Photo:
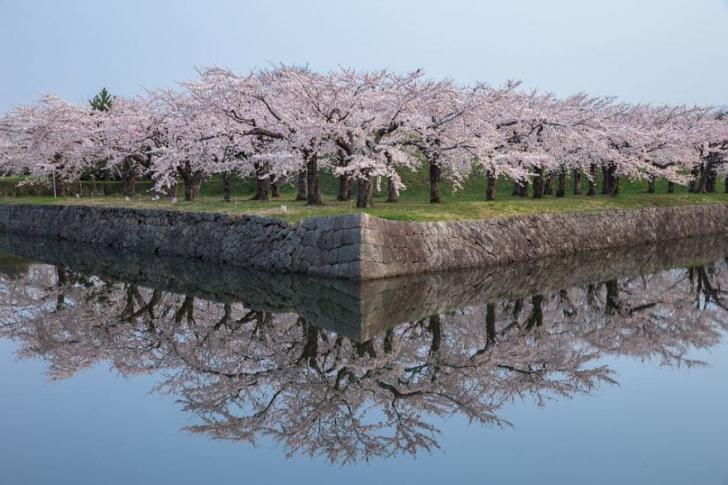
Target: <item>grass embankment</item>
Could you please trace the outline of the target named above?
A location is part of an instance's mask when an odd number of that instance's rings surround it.
[[[676,187],[675,193],[667,195],[665,182],[657,184],[657,193],[649,194],[645,183],[623,181],[620,185],[620,194],[615,197],[600,195],[589,197],[585,195],[574,196],[571,182],[565,197],[546,196],[538,200],[511,196],[511,184],[507,181],[499,181],[496,201],[484,201],[485,182],[479,177],[472,177],[459,192],[443,185],[443,203],[430,205],[426,174],[414,173],[404,178],[409,190],[403,191],[398,203],[386,203],[383,192],[375,197],[374,208],[363,210],[355,208],[355,201],[336,202],[336,183],[331,177],[324,177],[322,183],[324,204],[320,206],[308,206],[303,202],[294,201],[296,191],[291,187],[285,187],[280,198],[267,202],[251,201],[252,184],[242,180],[237,185],[231,203],[223,202],[219,183],[212,181],[204,187],[202,194],[197,200],[189,202],[180,199],[174,204],[168,199],[153,200],[151,196],[142,195],[129,199],[116,195],[54,198],[49,196],[0,197],[0,203],[22,204],[55,204],[162,209],[188,211],[200,211],[235,214],[254,214],[280,218],[292,222],[315,216],[346,214],[361,212],[392,220],[431,221],[473,220],[541,213],[570,212],[718,203],[728,203],[728,194],[723,193],[722,184],[714,194],[690,194],[685,187]],[[285,204],[287,212],[280,210]],[[586,182],[582,190],[586,194]]]

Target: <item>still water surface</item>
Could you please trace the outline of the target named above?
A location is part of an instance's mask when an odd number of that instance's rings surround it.
[[[728,345],[724,336],[728,327],[728,241],[705,239],[470,271],[361,283],[262,274],[171,259],[151,258],[66,244],[4,236],[0,242],[0,484],[255,483],[375,484],[388,483],[728,484]]]

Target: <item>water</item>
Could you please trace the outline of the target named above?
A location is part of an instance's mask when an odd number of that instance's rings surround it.
[[[359,283],[262,274],[171,259],[151,258],[60,243],[3,236],[0,247],[0,484],[256,483],[391,483],[728,484],[728,419],[724,416],[728,395],[728,296],[728,241],[705,239],[478,270]]]

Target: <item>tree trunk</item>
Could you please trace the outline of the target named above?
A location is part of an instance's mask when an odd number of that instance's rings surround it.
[[[51,180],[53,193],[54,197],[60,197],[64,195],[65,191],[64,182],[61,176],[62,170],[64,166],[63,162],[63,158],[60,154],[56,153],[53,158],[54,167],[51,176]]]
[[[609,188],[610,178],[608,172],[609,172],[608,168],[606,164],[603,164],[601,168],[602,174],[602,189],[601,194],[606,195],[610,193],[610,186]]]
[[[706,178],[706,192],[713,193],[715,192],[717,183],[717,172],[715,164],[711,161],[709,170],[707,171]]]
[[[647,192],[653,194],[651,193],[655,193],[655,180],[654,176],[649,176],[648,179],[648,183]]]
[[[550,174],[546,176],[544,187],[544,195],[552,195],[553,193],[553,175],[549,173]]]
[[[528,179],[517,181],[514,182],[513,191],[513,195],[521,197],[527,197],[528,191]]]
[[[190,179],[189,181],[189,177],[185,177],[184,179],[185,185],[185,190],[184,192],[186,201],[192,201],[194,198],[193,192],[193,188]]]
[[[610,194],[612,196],[617,196],[619,193],[619,177],[615,175],[612,175],[611,187]]]
[[[225,202],[231,202],[231,183],[232,175],[229,171],[222,172],[223,190],[223,197]]]
[[[357,201],[356,208],[369,208],[373,207],[373,182],[372,177],[366,176],[368,177],[361,178],[357,180]]]
[[[299,320],[302,324],[305,335],[305,343],[303,347],[303,350],[299,358],[299,362],[306,362],[308,366],[314,369],[318,369],[318,364],[317,360],[318,354],[318,343],[320,330],[316,327],[304,319],[302,318]]]
[[[674,189],[675,185],[674,182],[668,181],[667,184],[667,193],[674,193]]]
[[[699,181],[702,177],[702,164],[695,167],[691,170],[692,178],[689,184],[689,193],[698,193]]]
[[[339,187],[337,200],[342,201],[347,201],[351,199],[352,191],[352,180],[350,175],[346,174],[339,175]],[[347,166],[347,157],[346,153],[342,150],[338,150],[337,153],[338,164],[337,162],[338,167],[343,168]]]
[[[717,179],[717,175],[718,174],[714,173],[709,176],[709,177],[707,186],[706,191],[710,193],[714,193],[716,191]]]
[[[126,197],[133,197],[135,194],[135,188],[136,178],[133,173],[129,172],[124,175],[123,184],[123,195]]]
[[[558,174],[557,188],[555,196],[558,197],[565,197],[566,181],[566,169],[561,169]]]
[[[398,200],[398,193],[395,186],[393,179],[390,177],[388,177],[388,196],[386,202],[391,203],[396,203]]]
[[[487,344],[491,344],[495,342],[496,338],[496,329],[495,322],[496,318],[495,313],[495,303],[487,303],[486,308],[486,340]]]
[[[430,162],[430,203],[440,203],[441,201],[440,187],[441,175],[441,168],[439,164],[434,162]]]
[[[54,196],[61,197],[65,195],[65,185],[63,180],[58,173],[54,174],[52,182],[53,186]]]
[[[339,178],[339,190],[337,199],[340,201],[347,201],[351,199],[352,191],[352,181],[350,175],[341,175]]]
[[[610,315],[616,313],[619,309],[619,288],[617,280],[610,280],[605,282],[606,290],[606,313]]]
[[[312,154],[307,157],[306,169],[307,173],[307,205],[320,205],[322,201],[319,188],[317,154]]]
[[[724,192],[727,193],[728,193],[728,176],[727,174],[724,180]]]
[[[266,170],[264,165],[256,162],[254,165],[256,177],[256,190],[255,194],[251,200],[268,201],[270,200],[269,187],[269,178]]]
[[[574,195],[581,195],[582,193],[581,181],[582,177],[581,170],[577,169],[573,169],[573,178],[574,192],[573,190]]]
[[[534,176],[532,185],[533,187],[533,198],[538,199],[542,198],[544,194],[544,184],[543,169],[539,167],[536,171],[536,175]]]
[[[183,179],[185,183],[185,201],[191,201],[197,198],[200,192],[200,188],[202,183],[202,178],[201,174],[197,173],[183,175]]]
[[[531,299],[532,307],[531,312],[526,323],[526,330],[531,330],[535,328],[543,326],[543,306],[544,299],[543,295],[533,295]]]
[[[269,186],[269,182],[268,178],[258,177],[256,179],[256,192],[252,200],[266,201],[270,201]]]
[[[56,266],[56,271],[57,279],[56,286],[60,288],[65,287],[68,283],[68,276],[64,267],[60,266]],[[65,297],[65,291],[59,291],[56,298],[56,303],[55,307],[57,312],[59,312],[63,310],[66,304]]]
[[[297,194],[295,200],[298,201],[302,201],[307,200],[307,173],[305,169],[298,171],[297,182]]]
[[[204,180],[204,179],[202,175],[203,174],[197,173],[193,179],[193,198],[196,198],[195,199],[199,197],[201,193],[201,187]]]
[[[121,168],[121,173],[123,184],[123,195],[126,197],[132,197],[135,195],[135,191],[136,175],[133,164],[127,157],[122,163]]]
[[[697,192],[700,193],[705,193],[708,188],[708,183],[709,175],[712,169],[712,164],[710,160],[706,160],[704,164],[701,167],[699,181],[698,179]]]
[[[619,187],[619,178],[616,174],[616,167],[611,164],[603,168],[603,172],[604,176],[603,186],[604,188],[603,193],[613,196],[618,195]]]
[[[108,170],[104,170],[102,179],[104,183],[102,184],[103,188],[103,195],[109,195],[112,193],[111,190],[111,184],[109,183],[110,179],[110,173]]]
[[[441,318],[439,314],[433,314],[429,319],[428,325],[428,329],[431,335],[430,354],[433,355],[439,353],[441,346],[443,336],[442,333],[442,323]]]
[[[511,325],[519,328],[519,320],[521,311],[523,307],[523,299],[519,298],[513,301],[513,308],[511,314]]]
[[[592,283],[592,284],[587,285],[586,302],[589,307],[597,307],[598,302],[597,297],[596,285]]]
[[[275,178],[271,183],[271,196],[274,198],[278,198],[281,196],[280,191],[280,184],[278,178]]]
[[[590,178],[588,182],[588,187],[587,196],[596,196],[597,174],[597,165],[593,163],[590,165],[589,172]]]
[[[491,170],[486,172],[487,183],[486,190],[486,200],[490,201],[495,199],[495,192],[496,178]]]

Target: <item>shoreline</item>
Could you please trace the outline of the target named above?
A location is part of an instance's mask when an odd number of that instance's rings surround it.
[[[294,224],[269,217],[144,209],[108,208],[74,205],[7,205],[0,205],[0,232],[68,241],[144,254],[172,256],[259,270],[353,280],[368,280],[457,269],[475,268],[507,263],[524,262],[551,256],[563,256],[594,250],[637,246],[698,236],[721,235],[728,232],[728,204],[691,205],[634,209],[612,209],[584,212],[552,213],[460,222],[411,222],[386,220],[363,214],[313,217]]]

